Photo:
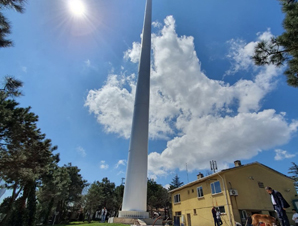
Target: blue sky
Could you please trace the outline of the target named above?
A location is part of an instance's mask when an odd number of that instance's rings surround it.
[[[183,183],[195,180],[198,173],[209,171],[209,160],[216,160],[220,170],[234,165],[233,161],[238,159],[245,163],[257,161],[286,174],[293,161],[297,163],[297,146],[298,108],[296,103],[297,89],[288,86],[282,73],[284,68],[254,66],[250,59],[255,44],[258,40],[280,35],[283,31],[282,25],[283,15],[278,1],[266,0],[237,1],[153,0],[152,53],[149,158],[149,170],[147,175],[166,187],[177,173]],[[5,12],[12,25],[12,34],[8,36],[14,41],[14,47],[0,50],[0,71],[2,79],[6,75],[12,75],[24,82],[23,97],[17,99],[23,107],[31,106],[33,112],[39,116],[38,126],[58,148],[62,165],[70,162],[81,169],[82,176],[90,182],[107,177],[118,185],[125,176],[127,159],[140,45],[140,37],[143,23],[145,0],[84,0],[86,11],[82,17],[78,17],[71,13],[69,5],[73,0],[36,1],[32,0],[26,3],[26,10],[23,15],[10,10]]]

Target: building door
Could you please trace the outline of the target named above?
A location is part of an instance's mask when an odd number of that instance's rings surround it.
[[[246,225],[247,215],[247,214],[246,210],[239,210],[240,214],[241,221],[241,225]]]
[[[189,214],[187,214],[187,218],[188,226],[191,226],[191,215]]]
[[[180,216],[174,216],[174,226],[180,226]]]

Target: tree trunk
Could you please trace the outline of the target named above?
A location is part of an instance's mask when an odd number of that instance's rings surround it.
[[[55,223],[58,222],[56,223],[60,223],[61,219],[62,211],[62,206],[63,200],[59,200],[61,201],[58,201],[56,211],[58,214],[56,216]]]
[[[52,198],[50,202],[47,210],[45,216],[43,223],[45,225],[47,225],[48,224],[49,216],[53,206],[54,202],[54,198]]]
[[[30,187],[30,190],[28,196],[28,203],[27,207],[28,211],[28,218],[27,225],[30,226],[34,226],[35,224],[36,206],[36,184],[37,183],[33,182]]]
[[[28,197],[31,187],[32,182],[26,182],[28,183],[24,186],[23,195],[20,197],[19,202],[17,202],[18,205],[16,209],[17,213],[18,213],[16,219],[16,226],[18,226],[27,225],[27,221],[26,206],[26,201]]]

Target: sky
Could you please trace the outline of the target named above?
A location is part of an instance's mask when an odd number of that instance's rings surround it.
[[[256,67],[251,60],[255,44],[262,39],[266,40],[283,33],[282,21],[284,17],[278,0],[252,0],[248,1],[230,0],[225,1],[213,0],[204,1],[194,0],[153,0],[152,29],[151,80],[148,162],[148,176],[167,188],[176,174],[184,184],[195,180],[198,173],[210,173],[210,160],[216,160],[219,170],[232,167],[235,160],[241,160],[245,164],[257,161],[282,173],[287,174],[292,161],[297,163],[298,149],[298,110],[297,101],[298,89],[288,86],[283,72],[286,66],[279,68],[272,66]],[[23,96],[17,99],[22,107],[31,106],[32,111],[39,116],[38,126],[58,149],[55,153],[60,152],[60,165],[71,163],[81,169],[82,176],[90,183],[105,177],[119,186],[125,177],[139,60],[141,36],[145,6],[145,0],[81,0],[86,10],[79,15],[70,10],[77,0],[27,0],[23,15],[11,10],[5,11],[5,16],[11,21],[12,33],[8,36],[14,43],[13,47],[0,49],[0,65],[1,83],[5,75],[10,75],[24,82],[22,90]]]

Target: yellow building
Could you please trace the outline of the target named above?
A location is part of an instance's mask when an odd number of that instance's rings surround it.
[[[240,161],[235,161],[235,167],[221,171],[205,177],[200,173],[197,180],[170,191],[172,202],[172,212],[173,216],[179,216],[180,223],[184,223],[185,226],[210,226],[214,225],[211,209],[214,206],[220,209],[222,222],[226,225],[231,225],[235,226],[237,221],[245,226],[247,216],[257,213],[266,214],[276,217],[272,205],[270,197],[264,188],[268,186],[282,193],[283,196],[291,206],[286,210],[291,224],[294,225],[291,219],[293,206],[292,201],[298,198],[292,179],[264,165],[256,162],[242,166]]]

